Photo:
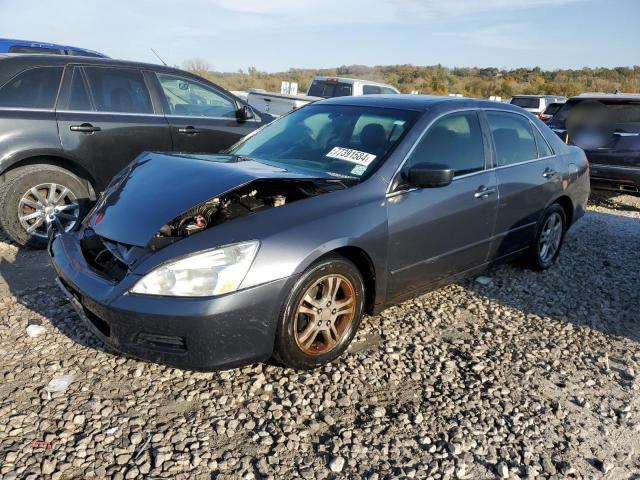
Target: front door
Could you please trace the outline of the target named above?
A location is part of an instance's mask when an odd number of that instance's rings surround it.
[[[399,300],[409,297],[418,290],[422,290],[486,262],[496,217],[497,199],[497,188],[495,172],[487,169],[487,150],[477,111],[466,111],[447,115],[436,121],[419,141],[401,171],[406,173],[414,164],[425,163],[445,165],[455,171],[455,177],[450,185],[437,188],[405,189],[400,185],[398,190],[389,194],[387,199],[389,240],[388,268],[390,275],[388,295],[391,300]]]
[[[172,145],[169,127],[163,115],[155,112],[144,78],[138,69],[90,66],[80,67],[76,66],[68,70],[65,76],[64,96],[56,112],[58,127],[63,149],[88,171],[95,179],[95,186],[98,191],[102,190],[113,176],[144,151],[171,151]]]
[[[171,126],[171,133],[174,145],[174,150],[185,152],[216,153],[228,148],[256,128],[255,120],[245,121],[238,121],[237,116],[238,105],[235,100],[227,95],[222,91],[204,83],[185,77],[164,73],[157,73],[156,75],[166,100],[167,119]]]

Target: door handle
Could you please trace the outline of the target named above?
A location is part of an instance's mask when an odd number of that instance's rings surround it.
[[[627,132],[615,130],[613,134],[620,137],[633,137],[640,136],[640,133],[634,132]]]
[[[200,130],[195,128],[192,126],[186,126],[188,127],[179,128],[178,131],[180,133],[189,135],[193,135],[197,134],[201,132]]]
[[[101,127],[95,126],[89,123],[84,123],[80,125],[74,125],[70,126],[70,130],[75,132],[90,133],[101,131]]]
[[[476,192],[474,193],[474,197],[480,199],[485,198],[495,193],[496,189],[492,187],[493,188],[488,188],[484,186],[480,186]]]
[[[557,172],[555,170],[548,168],[544,170],[543,174],[542,174],[545,179],[550,179],[556,176],[557,174]]]

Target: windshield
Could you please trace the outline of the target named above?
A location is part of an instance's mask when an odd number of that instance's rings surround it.
[[[380,108],[313,104],[305,107],[279,119],[248,137],[228,152],[232,154],[249,157],[262,162],[279,166],[303,168],[339,177],[362,179],[375,170],[393,150],[413,124],[419,112]]]
[[[531,108],[536,109],[540,107],[540,99],[537,97],[513,97],[510,103],[514,105],[518,106],[522,108]]]

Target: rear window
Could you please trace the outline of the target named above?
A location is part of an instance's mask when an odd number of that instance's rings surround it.
[[[617,127],[622,127],[627,124],[636,124],[640,123],[640,100],[592,99],[579,99],[570,101],[563,105],[552,120],[552,126],[558,128],[567,128],[584,126],[593,127],[600,129],[614,129]]]
[[[549,115],[555,115],[563,105],[562,103],[552,103],[545,109],[544,114]]]
[[[325,80],[314,80],[308,92],[308,96],[313,96],[327,98],[346,96],[352,96],[352,86],[350,83],[338,82],[333,82]]]
[[[59,85],[63,70],[63,67],[38,67],[24,71],[0,88],[0,107],[33,108],[38,108],[49,109],[54,107]]]
[[[540,108],[540,99],[535,97],[513,97],[510,103],[514,105],[518,106],[522,108]]]
[[[68,55],[75,56],[89,57],[98,58],[102,58],[102,55],[97,54],[85,51],[71,49],[67,51]]]
[[[13,45],[8,50],[9,53],[16,53],[39,54],[64,54],[64,51],[60,49],[32,46],[19,46]]]
[[[380,94],[382,89],[378,86],[372,85],[364,85],[363,88],[363,93],[364,95],[375,94]]]

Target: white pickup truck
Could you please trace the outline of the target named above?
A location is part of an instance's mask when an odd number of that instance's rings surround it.
[[[288,95],[277,93],[258,91],[250,91],[247,98],[247,102],[259,111],[268,113],[274,116],[280,116],[309,103],[323,99],[342,96],[356,96],[374,94],[400,94],[398,90],[392,86],[366,80],[335,77],[316,76],[313,80],[306,95]]]

